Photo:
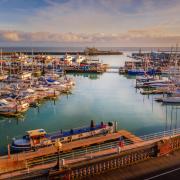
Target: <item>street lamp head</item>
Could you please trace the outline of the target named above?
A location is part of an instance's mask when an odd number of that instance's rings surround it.
[[[58,138],[55,142],[54,146],[55,146],[57,150],[58,148],[58,150],[62,148],[62,144]]]

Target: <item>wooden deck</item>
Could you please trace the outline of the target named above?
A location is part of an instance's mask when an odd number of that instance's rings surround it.
[[[11,155],[11,159],[10,157],[9,160],[7,156],[2,156],[0,159],[0,173],[10,171],[14,169],[20,169],[25,168],[26,164],[25,165],[26,160],[28,160],[40,157],[51,155],[57,153],[57,149],[53,146],[51,146],[49,147],[41,148],[34,152],[31,151],[29,152],[20,153]],[[131,141],[135,143],[140,142],[144,141],[143,140],[129,132],[125,130],[121,130],[116,133],[110,134],[104,135],[106,136],[93,137],[76,141],[71,142],[63,144],[62,148],[60,150],[61,152],[65,152],[72,151],[73,149],[91,146],[97,144],[101,144],[108,141],[111,141],[119,139],[120,136],[122,136]]]
[[[143,140],[137,136],[128,131],[124,130],[121,130],[121,132],[125,138],[126,138],[134,143],[144,142],[143,141]]]
[[[88,155],[89,154],[81,156],[83,157],[78,157],[74,159],[70,160],[65,160],[65,164],[68,165],[69,165],[69,167],[73,166],[77,166],[75,165],[84,161],[93,160],[91,159],[97,160],[96,158],[104,156],[105,157],[106,155],[106,157],[113,154],[117,153],[117,149],[115,148],[112,149],[104,150],[99,152],[95,152]],[[10,173],[8,173],[0,175],[0,179],[9,178],[13,176],[11,175],[16,176],[26,174],[28,171],[31,172],[44,170],[52,168],[58,163],[56,162],[52,162],[52,163],[40,165],[35,166],[29,169],[29,170],[26,168],[25,167],[23,171],[21,170]],[[121,153],[128,152],[126,151],[130,150],[146,146],[151,144],[157,141],[158,140],[150,140],[152,141],[142,142],[141,142],[134,144],[126,146],[125,146],[121,149]]]

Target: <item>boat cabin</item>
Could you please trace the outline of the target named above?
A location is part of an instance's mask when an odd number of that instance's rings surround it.
[[[47,139],[46,136],[47,133],[46,132],[44,129],[35,129],[37,130],[33,130],[27,131],[27,135],[29,136],[30,142],[31,147],[33,147],[37,146],[41,144],[41,142],[45,141]]]

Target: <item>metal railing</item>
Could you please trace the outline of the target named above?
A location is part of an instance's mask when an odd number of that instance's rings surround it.
[[[102,151],[107,150],[113,149],[117,148],[118,144],[119,141],[113,141],[115,142],[110,142],[92,146],[86,147],[87,148],[73,150],[72,152],[62,153],[60,154],[60,158],[63,159],[67,160],[71,159],[72,160],[80,157],[84,157],[85,158],[86,156],[90,157],[91,155],[91,154]],[[172,136],[176,135],[180,135],[180,128],[178,129],[176,129],[154,133],[146,135],[141,136],[137,137],[141,139],[144,141],[156,140],[163,138]],[[28,167],[30,167],[47,163],[51,163],[57,161],[58,155],[59,154],[55,154],[44,157],[39,157],[37,158],[32,160],[28,160]],[[139,142],[133,143],[133,139],[130,140],[126,139],[124,141],[124,145],[126,146],[132,144],[136,144]],[[138,141],[141,142],[143,142],[142,141]]]
[[[147,135],[139,136],[142,140],[147,141],[151,140],[158,139],[165,137],[173,136],[176,135],[180,135],[180,128],[176,129],[175,129],[164,131],[159,132],[155,133],[152,133]]]
[[[60,153],[60,158],[63,159],[67,160],[70,159],[72,160],[77,158],[80,157],[84,157],[88,155],[89,156],[93,153],[100,152],[100,151],[112,149],[117,147],[118,141],[114,141],[116,142],[111,142],[97,145],[84,148],[85,149],[80,149],[74,150],[71,152],[64,153]],[[59,154],[54,154],[49,156],[43,157],[39,157],[35,159],[31,160],[28,160],[28,166],[33,166],[47,163],[51,163],[55,161],[57,161],[58,155]]]

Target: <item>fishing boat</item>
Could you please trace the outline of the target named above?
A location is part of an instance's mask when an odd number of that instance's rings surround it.
[[[83,127],[75,129],[72,129],[67,131],[63,131],[61,130],[54,133],[49,134],[43,129],[38,129],[27,131],[25,136],[24,136],[20,138],[13,138],[11,148],[15,151],[25,151],[32,150],[44,147],[53,145],[57,140],[61,142],[62,143],[68,142],[84,138],[86,138],[103,134],[112,133],[116,131],[116,123],[111,122],[107,123],[108,124],[102,122],[99,124],[95,125],[93,120],[92,122],[91,120],[91,125],[87,127]]]

